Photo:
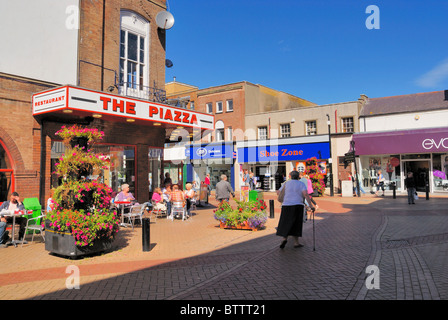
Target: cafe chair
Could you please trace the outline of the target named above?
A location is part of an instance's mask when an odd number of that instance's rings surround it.
[[[133,205],[132,205],[127,213],[124,213],[124,218],[128,218],[128,220],[132,227],[132,229],[134,229],[135,219],[138,218],[140,219],[141,226],[142,224],[142,217],[144,213],[144,206],[140,204],[135,204]]]
[[[157,208],[157,203],[153,200],[151,200],[152,207],[152,211],[150,212],[156,216],[163,216],[167,215],[167,211],[166,209],[164,210],[160,208]],[[165,201],[164,204],[166,205]]]
[[[32,238],[31,242],[35,241],[34,240],[35,231],[39,231],[41,236],[45,242],[45,238],[43,232],[44,232],[44,228],[41,224],[37,223],[41,221],[39,220],[43,218],[47,215],[42,215],[37,217],[27,219],[27,223],[25,228],[24,237],[24,239],[26,235],[28,230],[33,230]],[[22,246],[23,248],[23,243],[26,241],[22,241],[21,247]],[[33,221],[33,224],[30,224],[31,221]]]
[[[172,201],[171,213],[173,217],[177,216],[181,214],[182,216],[182,220],[184,220],[186,215],[185,209],[184,205],[182,201],[174,201],[173,203]]]

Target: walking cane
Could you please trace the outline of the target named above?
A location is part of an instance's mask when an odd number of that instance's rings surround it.
[[[315,251],[315,226],[314,222],[315,208],[312,209],[313,221],[313,251]]]

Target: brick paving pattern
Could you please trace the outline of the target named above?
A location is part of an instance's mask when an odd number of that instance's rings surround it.
[[[291,239],[283,250],[279,249],[280,239],[274,234],[280,213],[280,204],[275,201],[275,218],[269,219],[266,229],[254,232],[242,230],[222,230],[213,218],[213,207],[198,209],[193,219],[186,221],[173,221],[161,219],[151,225],[151,252],[142,252],[141,228],[120,230],[111,252],[77,260],[66,259],[49,254],[38,237],[36,241],[21,248],[8,247],[0,249],[0,292],[2,299],[61,300],[165,300],[169,301],[214,300],[395,300],[444,300],[448,298],[448,220],[447,197],[431,196],[430,200],[419,200],[415,206],[408,206],[405,197],[377,197],[345,198],[329,196],[317,199],[321,208],[315,216],[315,252],[313,248],[313,223],[309,220],[304,225],[303,248],[293,248]],[[376,265],[379,271],[379,289],[367,289],[366,281],[369,276],[366,267]],[[66,273],[66,267],[76,265],[80,272],[80,289],[69,289],[70,273]],[[265,193],[265,200],[275,199],[275,194]]]

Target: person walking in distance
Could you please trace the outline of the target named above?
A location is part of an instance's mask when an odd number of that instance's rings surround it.
[[[384,196],[384,192],[385,190],[384,185],[385,179],[383,173],[382,175],[382,170],[378,170],[377,183],[377,190],[375,194],[377,197],[378,195],[379,189],[381,188],[383,192],[382,196]]]
[[[216,192],[215,196],[217,201],[221,202],[226,201],[228,202],[230,198],[230,194],[232,194],[233,199],[235,196],[234,192],[230,184],[227,180],[227,176],[223,174],[222,173],[220,182],[216,184],[215,192]]]
[[[415,181],[413,177],[413,172],[408,172],[407,177],[405,180],[405,187],[407,188],[408,196],[408,204],[415,204],[415,198],[416,188]]]

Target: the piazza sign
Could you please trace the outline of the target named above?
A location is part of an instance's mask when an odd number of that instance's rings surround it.
[[[129,118],[182,126],[213,130],[214,128],[214,116],[189,110],[132,98],[79,88],[68,86],[61,87],[33,95],[33,115],[38,115],[50,112],[60,111],[65,109],[91,112],[92,114],[113,115],[119,117]]]
[[[444,138],[436,139],[430,138],[424,139],[422,142],[422,147],[427,150],[433,150],[448,149],[448,137]]]

